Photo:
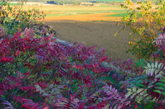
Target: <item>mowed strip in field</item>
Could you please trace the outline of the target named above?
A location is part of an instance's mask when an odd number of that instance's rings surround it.
[[[100,21],[106,21],[113,20],[117,21],[118,19],[118,21],[122,18],[120,17],[106,17],[103,15],[111,15],[108,13],[99,13],[97,14],[91,14],[77,15],[63,16],[59,16],[45,17],[44,21],[43,19],[44,22],[51,21],[67,21],[65,20],[72,21],[95,21],[93,20]],[[113,14],[112,12],[111,14]]]
[[[101,5],[91,6],[73,6],[67,5],[63,6],[57,5],[52,5],[48,6],[48,5],[39,6],[27,5],[23,6],[23,10],[29,10],[34,8],[38,8],[39,10],[44,12],[46,15],[45,19],[42,21],[67,21],[65,20],[72,21],[95,21],[93,20],[100,21],[110,21],[114,20],[118,21],[122,18],[117,16],[118,17],[112,16],[114,17],[109,17],[109,15],[114,15],[118,13],[122,13],[126,11],[118,6],[115,6],[111,5],[99,4]]]

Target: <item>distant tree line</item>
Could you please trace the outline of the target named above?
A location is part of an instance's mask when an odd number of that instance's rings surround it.
[[[69,3],[67,2],[71,3],[72,2],[93,2],[91,1],[95,2],[93,1],[100,2],[108,2],[106,1],[111,2],[115,2],[113,1],[117,2],[126,1],[124,0],[27,0],[27,2],[45,2],[46,3],[48,1],[61,2]],[[19,2],[17,1],[22,1],[20,0],[10,0],[14,2],[16,1]]]
[[[126,0],[27,0],[27,2],[43,2],[48,3],[61,4],[61,5],[66,4],[75,4],[79,5],[81,2],[85,2],[98,3],[110,3],[108,4],[116,3],[114,4],[123,2]],[[160,4],[164,1],[165,1],[165,0],[147,0],[149,1],[151,1],[156,4]],[[134,2],[145,2],[146,0],[131,0]],[[14,2],[15,1],[19,2],[22,0],[10,0]]]
[[[79,5],[83,2],[89,2],[93,4],[96,3],[112,3],[121,2],[122,1],[122,2],[126,0],[28,0],[26,1],[29,2],[43,2],[52,4],[56,4],[60,5],[67,4]],[[9,1],[15,2],[19,2],[22,0],[11,0]]]

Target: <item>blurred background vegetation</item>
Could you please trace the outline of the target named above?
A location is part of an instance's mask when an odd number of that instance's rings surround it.
[[[113,4],[114,5],[115,4],[122,3],[126,0],[27,0],[27,2],[43,2],[53,4],[63,5],[66,4],[72,4],[79,5],[83,2],[96,3],[102,3]],[[165,0],[147,0],[149,1],[151,1],[157,5],[162,3],[164,1],[165,1]],[[134,2],[142,2],[147,1],[145,0],[131,0]],[[22,0],[12,0],[12,2],[19,2]]]

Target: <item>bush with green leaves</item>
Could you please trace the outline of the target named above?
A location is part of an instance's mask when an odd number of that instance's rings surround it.
[[[18,31],[21,27],[23,32],[27,26],[29,28],[32,23],[36,22],[37,19],[41,19],[45,17],[45,14],[44,13],[39,11],[38,9],[34,8],[31,10],[26,11],[22,9],[22,4],[21,6],[21,7],[19,6],[13,6],[11,7],[8,3],[7,1],[0,3],[1,7],[0,16],[1,20],[0,23],[1,21],[1,26],[3,26],[5,28],[9,28],[11,29],[6,29],[6,34],[9,34],[14,35],[14,33]],[[13,16],[11,17],[9,17],[9,14]],[[14,22],[16,21],[19,21],[19,23]],[[22,1],[23,4],[23,0]]]
[[[158,50],[154,46],[156,45],[152,43],[155,38],[157,37],[158,31],[163,25],[164,27],[165,19],[165,2],[164,2],[159,6],[156,8],[151,8],[153,7],[151,3],[152,2],[139,2],[140,4],[140,6],[136,7],[131,0],[126,0],[126,5],[121,4],[121,7],[126,8],[129,14],[126,16],[122,18],[122,22],[117,22],[120,24],[125,25],[121,27],[121,29],[125,30],[125,27],[129,27],[130,29],[129,39],[130,41],[128,42],[130,46],[131,47],[127,50],[127,54],[129,51],[131,54],[136,56],[136,58],[140,59],[144,58],[147,60],[151,60],[151,54]]]

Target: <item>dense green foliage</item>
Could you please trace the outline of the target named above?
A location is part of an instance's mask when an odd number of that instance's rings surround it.
[[[158,50],[159,49],[155,48],[153,43],[152,43],[157,36],[159,28],[160,29],[163,25],[164,27],[165,17],[165,2],[163,3],[158,7],[157,6],[157,11],[153,11],[153,9],[151,3],[152,2],[144,2],[140,4],[142,5],[138,7],[134,7],[132,2],[130,1],[132,0],[126,0],[127,5],[120,5],[123,7],[127,9],[128,11],[128,15],[123,17],[122,20],[122,24],[124,24],[124,27],[120,28],[123,29],[126,27],[130,27],[130,36],[129,34],[130,43],[129,41],[130,49],[126,51],[128,52],[132,52],[130,53],[137,56],[136,57],[140,59],[144,58],[148,60],[154,52]],[[160,61],[162,59],[161,57]],[[136,12],[139,11],[138,13]]]
[[[0,5],[4,6],[8,6],[6,7],[2,7],[2,11],[0,13],[1,16],[0,19],[1,24],[0,25],[3,27],[8,28],[5,32],[8,34],[14,35],[14,33],[20,29],[22,29],[23,32],[27,26],[28,28],[30,25],[31,24],[32,24],[38,19],[44,18],[45,14],[44,15],[41,11],[40,13],[36,8],[31,9],[33,10],[25,11],[21,10],[22,6],[22,4],[20,9],[17,7],[13,8],[9,6],[11,5],[6,2],[4,2],[0,4]],[[11,17],[8,17],[9,14],[12,14],[12,20]]]

